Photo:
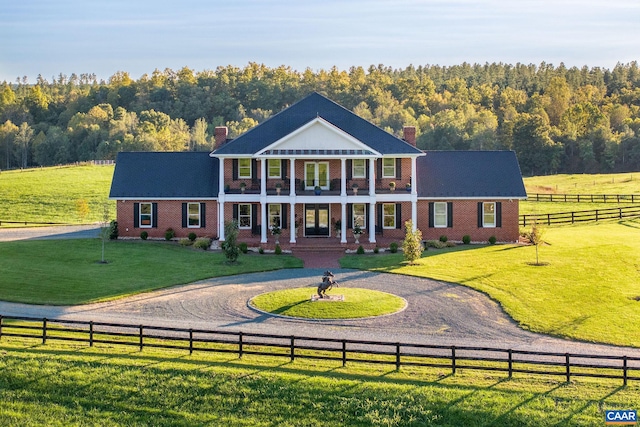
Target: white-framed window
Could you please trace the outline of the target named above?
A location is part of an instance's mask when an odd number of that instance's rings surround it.
[[[251,204],[238,204],[238,223],[239,229],[252,229],[251,219],[252,215],[251,214]]]
[[[448,224],[447,206],[447,202],[434,202],[434,228],[446,228]]]
[[[188,228],[200,228],[201,224],[200,203],[187,203],[187,224]]]
[[[325,190],[329,190],[329,162],[305,162],[305,189],[313,189],[318,186]]]
[[[383,178],[395,178],[396,176],[396,159],[394,158],[383,158],[382,175]]]
[[[267,159],[268,178],[274,179],[272,178],[281,178],[282,175],[281,170],[281,160],[279,159]]]
[[[355,225],[358,224],[362,230],[366,228],[366,204],[353,204],[352,207],[353,211],[352,228],[355,228]]]
[[[396,204],[383,204],[383,229],[396,229]]]
[[[253,159],[247,158],[242,158],[238,159],[238,178],[243,179],[248,179],[252,178],[252,174],[251,161]]]
[[[353,159],[352,162],[352,177],[355,178],[366,178],[366,159]]]
[[[282,228],[282,204],[268,204],[268,222],[270,230],[275,224],[278,228]]]
[[[483,202],[483,227],[489,228],[496,227],[496,202]]]
[[[153,214],[152,203],[139,203],[139,224],[140,228],[152,228],[153,220]]]

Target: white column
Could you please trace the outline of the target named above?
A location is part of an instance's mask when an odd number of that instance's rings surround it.
[[[376,208],[375,199],[371,197],[369,207],[369,222],[367,225],[369,232],[369,243],[376,243],[375,232],[375,228],[376,220],[375,216],[376,212]]]
[[[267,243],[267,234],[270,224],[268,224],[267,213],[267,204],[263,202],[261,204],[260,202],[261,212],[261,243]]]
[[[295,226],[295,201],[291,198],[290,205],[290,216],[289,214],[290,220],[290,243],[296,243]]]
[[[417,227],[417,180],[416,176],[417,170],[416,163],[417,165],[417,158],[412,156],[411,161],[411,193],[412,213],[413,231],[416,231]]]
[[[370,160],[369,158],[369,195],[371,196],[375,196],[375,182],[376,176],[375,159],[371,158]]]
[[[346,160],[345,158],[341,158],[341,192],[341,196],[346,196]]]
[[[341,238],[340,243],[347,243],[347,238],[346,234],[347,226],[347,207],[345,202],[341,203]]]
[[[219,162],[219,182],[218,205],[218,234],[220,242],[225,240],[224,225],[224,206],[225,202],[224,183],[224,167],[225,159],[220,157]]]
[[[289,173],[290,179],[289,177],[290,183],[290,191],[289,195],[290,197],[294,197],[296,193],[295,184],[295,159],[291,157],[290,162],[290,168]]]
[[[261,196],[266,196],[267,176],[267,170],[266,166],[267,162],[266,158],[262,158],[261,161],[260,179],[261,189]]]

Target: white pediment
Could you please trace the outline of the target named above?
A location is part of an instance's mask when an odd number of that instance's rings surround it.
[[[325,150],[365,150],[371,153],[379,154],[367,145],[323,119],[318,117],[290,134],[284,137],[257,153],[258,156],[270,150],[316,150],[320,149]]]

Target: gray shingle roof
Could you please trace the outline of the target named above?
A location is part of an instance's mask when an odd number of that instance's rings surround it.
[[[431,198],[526,198],[526,191],[523,182],[519,165],[514,151],[427,151],[425,156],[417,158],[417,175],[418,197]]]
[[[416,155],[421,153],[421,151],[402,140],[394,136],[316,92],[310,95],[235,139],[218,148],[212,155],[252,155],[293,132],[316,118],[320,117],[383,155],[388,154]]]
[[[182,199],[189,198],[208,198],[217,197],[218,191],[218,178],[219,160],[210,157],[208,152],[122,152],[118,154],[109,197],[117,199],[128,198]]]

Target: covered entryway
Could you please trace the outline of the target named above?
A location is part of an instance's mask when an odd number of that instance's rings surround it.
[[[330,232],[329,209],[329,204],[305,204],[305,236],[308,237],[317,236],[328,237]]]

